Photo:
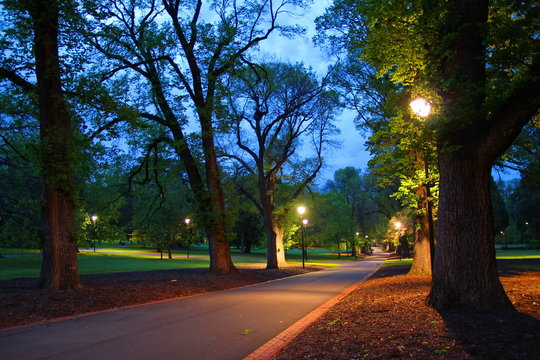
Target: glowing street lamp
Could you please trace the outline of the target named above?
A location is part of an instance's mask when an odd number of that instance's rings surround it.
[[[431,105],[429,102],[422,98],[417,98],[410,103],[410,106],[415,114],[418,116],[423,117],[427,117],[430,113],[431,109]]]
[[[302,222],[302,244],[301,242],[302,250],[302,267],[305,268],[305,238],[304,229],[307,225],[308,223],[308,219],[303,219]],[[305,207],[304,210],[305,212]]]
[[[92,215],[91,218],[93,228],[94,232],[93,230],[94,235],[92,240],[93,244],[93,251],[95,254],[96,250],[96,226],[95,224],[98,219],[98,216],[96,215]]]
[[[191,219],[187,217],[187,218],[184,219],[184,223],[186,224],[187,240],[187,259],[189,259],[189,250],[191,238],[190,236],[189,225],[191,221]]]
[[[402,223],[400,221],[396,221],[394,225],[395,225],[395,229],[398,230],[402,227]]]

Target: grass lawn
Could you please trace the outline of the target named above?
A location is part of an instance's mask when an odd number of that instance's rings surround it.
[[[540,259],[540,250],[497,250],[496,255],[497,259]],[[396,259],[387,260],[382,266],[384,267],[388,266],[407,265],[412,265],[412,259],[402,259],[404,260]],[[518,265],[523,267],[524,270],[540,270],[540,265]]]
[[[394,259],[386,260],[382,265],[382,267],[392,266],[405,265],[412,265],[413,260],[412,258],[408,258],[406,259],[401,259],[403,260],[398,259]]]
[[[497,250],[496,253],[496,257],[499,259],[533,259],[540,258],[540,250],[538,249],[522,250],[514,250],[508,249],[510,250]]]
[[[83,252],[78,255],[79,274],[83,275],[122,272],[146,271],[190,268],[209,268],[209,258],[195,258],[167,259],[165,252],[163,261],[156,255],[160,254],[152,249],[115,247],[113,248],[99,248],[108,252],[104,253]],[[35,278],[39,277],[42,258],[40,253],[28,252],[24,255],[18,256],[10,256],[0,259],[0,280],[6,280],[18,278]],[[260,261],[249,259],[260,257],[247,254],[242,256],[232,253],[233,257],[238,258],[233,262],[237,265],[260,263]],[[319,265],[331,267],[340,265],[337,263],[320,262],[315,259],[311,259],[305,264],[315,266]],[[197,249],[194,251],[190,250],[190,255],[209,255],[205,249]],[[289,263],[296,264],[301,264],[300,251],[297,258],[290,259]],[[173,254],[185,254],[185,251],[174,251]],[[10,254],[22,254],[18,249]]]
[[[162,270],[186,268],[205,268],[209,267],[209,260],[205,259],[167,259],[161,260],[153,256],[139,255],[115,255],[95,253],[84,253],[78,255],[78,261],[79,271],[81,275],[141,271]],[[19,278],[35,278],[39,277],[41,262],[41,254],[31,254],[33,255],[15,256],[7,257],[0,260],[0,280],[5,280]],[[254,262],[246,260],[247,261],[235,261],[236,265],[253,263]]]
[[[40,249],[31,249],[13,248],[0,248],[0,254],[2,255],[21,254],[36,254],[40,253]]]

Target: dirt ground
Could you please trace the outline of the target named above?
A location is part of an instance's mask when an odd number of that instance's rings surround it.
[[[431,278],[424,276],[406,276],[409,267],[398,266],[382,268],[369,280],[331,309],[274,358],[281,360],[315,359],[319,360],[344,359],[394,359],[403,358],[426,359],[540,359],[540,271],[517,271],[510,260],[499,264],[502,283],[519,313],[510,315],[464,311],[440,313],[425,305]],[[83,276],[85,290],[53,292],[33,288],[35,280],[27,279],[0,281],[0,328],[4,328],[78,314],[191,295],[241,286],[320,269],[295,267],[269,271],[254,267],[242,268],[239,273],[231,275],[214,275],[202,269],[157,271]]]
[[[467,311],[463,310],[440,313],[424,304],[430,288],[430,276],[406,276],[409,266],[383,267],[369,280],[359,286],[356,290],[333,307],[276,356],[274,360],[322,359],[326,360],[341,359],[345,360],[358,359],[476,359],[527,360],[540,359],[540,271],[515,271],[512,261],[499,261],[501,280],[509,297],[519,313],[508,315],[490,312]]]

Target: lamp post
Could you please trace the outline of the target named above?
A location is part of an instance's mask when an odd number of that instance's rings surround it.
[[[192,220],[188,217],[187,216],[184,220],[185,225],[186,224],[187,242],[187,259],[189,259],[190,253],[189,255],[190,240],[191,240],[190,236],[189,225],[191,221]]]
[[[304,229],[307,225],[308,223],[308,219],[303,219],[302,222],[302,245],[301,243],[302,249],[302,267],[305,268],[305,238]]]
[[[304,227],[307,223],[308,222],[307,219],[303,219],[301,222],[301,232],[302,240],[301,238],[302,256],[302,264],[303,268],[305,268],[304,251]],[[303,217],[303,216],[306,212],[306,207],[304,206],[298,206],[297,209],[297,211],[301,218]]]
[[[400,251],[399,252],[400,260],[402,259],[403,249],[400,239],[401,237],[401,229],[403,224],[399,221],[396,221],[395,224],[394,223],[396,229],[399,246]]]
[[[93,229],[93,235],[94,235],[92,240],[93,244],[93,251],[95,254],[96,250],[96,221],[98,220],[98,216],[96,215],[92,215],[91,218]]]
[[[431,199],[431,193],[429,181],[426,181],[426,194],[427,208],[428,224],[429,228],[428,231],[429,235],[430,251],[430,262],[432,271],[433,271],[435,252],[435,240],[433,218],[433,212],[430,197]],[[431,103],[422,98],[418,98],[410,102],[410,107],[417,116],[424,118],[430,115],[431,109]],[[424,156],[424,160],[425,174],[426,180],[429,178],[428,163]]]
[[[357,257],[358,252],[358,248],[357,250],[358,244],[358,239],[357,239],[360,235],[360,233],[358,232],[355,233],[356,236],[354,240],[354,253],[356,262],[358,259],[358,255]]]

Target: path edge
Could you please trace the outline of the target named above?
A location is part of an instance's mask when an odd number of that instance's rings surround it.
[[[306,315],[279,334],[267,342],[247,356],[242,360],[270,360],[282,349],[294,340],[297,336],[318,319],[333,306],[356,289],[364,282],[368,280],[376,272],[377,272],[385,261],[382,261],[377,267],[354,284],[346,288],[341,292]]]

